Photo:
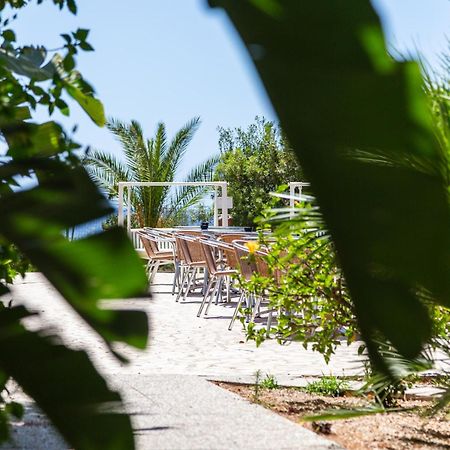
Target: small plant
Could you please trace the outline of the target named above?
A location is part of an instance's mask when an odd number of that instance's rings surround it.
[[[259,403],[259,396],[261,385],[260,387],[261,375],[261,371],[258,369],[255,373],[255,382],[254,387],[253,400],[255,403]]]
[[[270,390],[278,388],[278,383],[275,376],[266,373],[265,379],[262,379],[262,373],[260,369],[255,372],[255,379],[253,397],[253,401],[256,403],[260,403],[259,397],[261,389],[268,389]]]
[[[343,395],[344,392],[350,388],[347,382],[343,380],[341,380],[334,376],[324,376],[318,380],[310,383],[304,388],[307,393],[314,394],[324,395],[336,397]]]
[[[279,387],[276,379],[275,376],[268,374],[266,374],[266,377],[260,382],[260,386],[263,388],[271,390],[273,389],[277,389]]]

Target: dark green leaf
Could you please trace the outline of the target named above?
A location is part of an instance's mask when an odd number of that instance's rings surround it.
[[[9,291],[9,290],[4,284],[0,282],[0,296],[1,296],[8,293]]]
[[[74,33],[74,37],[79,40],[81,41],[85,41],[87,39],[89,32],[89,30],[87,29],[82,29],[80,28]]]
[[[371,337],[381,331],[405,356],[416,356],[430,335],[430,319],[416,292],[419,287],[425,287],[444,305],[450,305],[450,266],[449,261],[450,235],[450,213],[442,157],[433,133],[418,67],[413,62],[397,63],[387,55],[379,20],[368,0],[306,2],[294,0],[264,2],[217,0],[209,3],[224,6],[237,28],[253,59],[289,140],[297,154],[332,235],[358,317],[362,333],[373,361],[383,364]],[[359,151],[384,155],[390,163],[380,164],[357,156]]]
[[[112,209],[106,199],[100,194],[84,169],[80,167],[74,168],[60,161],[39,159],[29,159],[31,160],[18,161],[0,166],[0,179],[4,175],[8,176],[15,172],[23,174],[30,170],[35,171],[40,182],[39,186],[32,189],[16,192],[9,196],[4,196],[0,201],[0,209],[8,212],[8,216],[2,217],[0,224],[0,229],[11,235],[11,240],[21,239],[25,236],[32,236],[32,240],[39,236],[59,236],[63,230],[91,220],[97,219],[111,213]]]
[[[14,402],[10,402],[6,404],[5,408],[5,412],[13,416],[18,419],[22,419],[24,412],[24,408],[20,403]]]
[[[80,48],[86,51],[94,51],[94,49],[89,43],[85,42],[82,42],[78,45],[80,45]]]
[[[72,54],[70,53],[69,52],[63,60],[63,66],[66,71],[69,72],[74,69],[75,65],[75,60]]]
[[[9,29],[2,32],[2,37],[6,40],[12,42],[13,42],[16,40],[16,36],[13,30],[12,30]]]
[[[9,430],[7,416],[4,411],[0,409],[0,443],[6,441],[9,437]]]
[[[31,63],[39,67],[43,64],[47,55],[47,50],[43,47],[33,47],[29,46],[27,47],[23,47],[22,50],[22,55]]]
[[[74,13],[72,14],[77,14],[77,6],[75,1],[73,0],[67,0],[67,6],[70,12]]]
[[[9,376],[5,373],[0,370],[0,394],[4,389],[6,384],[9,378]]]
[[[46,332],[46,336],[28,331],[16,320],[17,314],[15,310],[20,309],[19,315],[26,315],[26,311],[22,306],[11,310],[5,309],[0,310],[1,333],[0,338],[0,367],[9,373],[18,382],[25,392],[37,401],[40,407],[54,424],[72,447],[79,449],[102,449],[109,450],[130,449],[134,448],[130,419],[120,411],[121,403],[120,395],[108,388],[106,383],[98,373],[84,352],[71,350],[59,344]],[[5,418],[0,414],[0,436],[5,427],[1,422]]]
[[[29,58],[26,53],[21,55],[14,55],[4,49],[0,49],[0,61],[8,68],[17,74],[25,76],[33,80],[40,81],[45,81],[51,79],[55,74],[55,67],[51,62],[41,68],[33,59],[36,53],[33,53],[33,57]]]
[[[3,127],[3,134],[9,146],[8,155],[18,159],[23,159],[33,157],[44,157],[53,155],[65,150],[63,143],[62,128],[54,122],[47,122],[39,125],[31,123],[22,122],[8,127]]]
[[[71,36],[68,34],[61,34],[61,35],[63,38],[67,43],[68,44],[70,44],[72,40]]]
[[[139,348],[145,348],[148,334],[148,320],[146,314],[136,311],[123,311],[99,309],[98,299],[117,299],[140,296],[146,293],[147,280],[140,260],[131,246],[124,230],[117,228],[88,238],[71,242],[61,239],[46,243],[44,248],[36,249],[28,249],[27,254],[33,263],[41,269],[52,283],[82,317],[108,342],[120,340]]]

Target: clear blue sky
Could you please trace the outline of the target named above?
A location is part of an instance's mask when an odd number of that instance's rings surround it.
[[[223,11],[208,9],[205,0],[78,0],[79,14],[75,17],[66,12],[60,13],[51,4],[25,8],[16,23],[19,41],[23,43],[42,43],[52,47],[61,46],[59,34],[79,27],[91,29],[90,41],[97,51],[83,54],[78,60],[80,70],[95,87],[108,115],[124,120],[136,119],[141,122],[148,136],[153,134],[156,124],[161,120],[167,124],[170,135],[189,119],[197,115],[201,117],[202,124],[192,144],[180,173],[180,179],[187,170],[208,156],[217,152],[217,127],[247,126],[257,114],[272,119],[276,118],[249,60]],[[450,38],[450,0],[373,0],[374,5],[380,13],[388,42],[399,50],[420,48],[433,62],[436,54],[447,48],[446,33]],[[99,129],[92,124],[74,104],[69,124],[79,123],[78,142],[120,155],[120,148],[106,129]]]

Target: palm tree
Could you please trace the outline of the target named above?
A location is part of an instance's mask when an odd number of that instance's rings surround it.
[[[150,139],[145,138],[140,124],[136,120],[128,124],[112,119],[107,124],[108,129],[115,135],[121,144],[126,161],[122,162],[111,155],[101,151],[94,151],[86,156],[84,162],[88,171],[96,183],[106,192],[110,199],[118,197],[118,181],[157,182],[173,182],[175,178],[179,167],[196,130],[201,122],[197,116],[183,126],[169,143],[167,139],[165,123],[159,123],[154,137]],[[200,200],[205,193],[205,187],[182,187],[175,189],[166,186],[162,187],[134,187],[131,196],[131,204],[126,206],[132,208],[134,224],[140,227],[170,225],[174,224],[186,209]],[[214,169],[219,157],[213,156],[191,170],[185,180],[189,182],[204,181],[211,181]]]

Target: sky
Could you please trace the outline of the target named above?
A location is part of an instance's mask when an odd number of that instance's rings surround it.
[[[253,67],[237,35],[223,11],[209,8],[204,0],[78,0],[78,16],[73,16],[67,12],[58,12],[51,3],[24,8],[14,26],[20,44],[41,43],[51,48],[61,47],[60,34],[80,28],[90,28],[89,40],[96,52],[84,53],[78,58],[78,68],[87,80],[93,84],[99,97],[105,105],[107,115],[125,121],[136,119],[141,123],[147,136],[152,136],[158,122],[166,122],[169,138],[185,123],[193,117],[200,116],[202,123],[192,142],[178,176],[179,181],[194,166],[217,152],[218,126],[227,127],[248,126],[257,115],[276,121],[276,116]],[[384,32],[389,45],[403,52],[417,48],[434,64],[438,54],[448,48],[447,34],[450,38],[450,0],[372,0],[382,20]],[[95,127],[77,105],[72,104],[70,120],[56,114],[55,118],[71,128],[76,122],[79,126],[76,136],[78,142],[120,156],[120,146],[106,129]]]

